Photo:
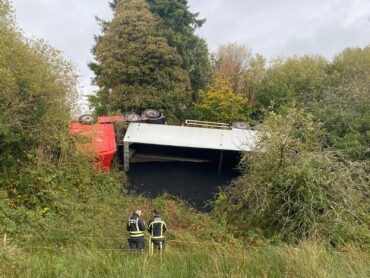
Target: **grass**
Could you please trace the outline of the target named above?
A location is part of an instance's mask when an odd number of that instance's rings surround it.
[[[357,250],[348,250],[344,252],[332,252],[314,243],[306,242],[295,247],[289,246],[272,246],[243,248],[234,246],[226,246],[209,242],[187,243],[170,242],[165,256],[162,261],[158,256],[149,257],[147,250],[144,255],[131,254],[127,249],[119,250],[104,249],[92,244],[87,245],[76,243],[60,247],[50,245],[45,248],[13,248],[9,247],[0,249],[1,258],[6,258],[7,265],[0,270],[0,274],[6,277],[370,277],[370,256],[368,252]]]
[[[245,247],[244,243],[234,238],[229,229],[213,219],[209,215],[197,212],[185,204],[166,196],[151,200],[138,196],[121,195],[121,189],[118,185],[116,188],[99,187],[90,189],[82,194],[63,196],[57,204],[58,212],[40,217],[32,214],[26,222],[22,212],[11,214],[15,224],[14,232],[9,233],[6,243],[0,242],[0,277],[153,277],[370,277],[370,256],[368,252],[357,249],[349,249],[344,252],[332,252],[315,243],[305,242],[297,246],[273,245],[258,247]],[[148,249],[143,256],[132,255],[127,249],[125,226],[128,217],[134,208],[142,208],[148,218],[153,207],[159,208],[167,220],[170,229],[167,235],[169,240],[165,258],[161,261],[157,256],[152,257],[148,256]]]

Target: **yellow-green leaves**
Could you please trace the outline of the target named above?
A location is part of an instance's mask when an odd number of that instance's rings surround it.
[[[194,115],[197,119],[204,120],[222,122],[230,123],[238,121],[250,121],[249,117],[252,111],[246,96],[237,94],[233,91],[231,82],[226,79],[215,77],[205,91],[200,91],[199,103],[194,105]]]

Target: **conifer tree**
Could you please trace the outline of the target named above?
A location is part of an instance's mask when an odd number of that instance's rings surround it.
[[[190,78],[194,100],[197,98],[199,89],[205,89],[209,78],[210,69],[209,54],[207,45],[204,39],[195,34],[195,30],[201,27],[205,23],[205,19],[198,19],[199,13],[194,13],[190,12],[187,0],[144,0],[148,3],[150,11],[158,18],[161,24],[161,28],[160,32],[162,36],[166,38],[168,44],[178,52],[182,59],[181,67],[186,71]],[[116,7],[121,0],[113,0],[110,4],[113,9]],[[104,25],[108,24],[106,22],[102,21],[100,21]]]
[[[195,34],[195,30],[200,27],[205,23],[205,19],[198,19],[199,14],[190,12],[189,9],[187,0],[147,0],[150,6],[150,10],[156,15],[160,17],[164,25],[163,34],[166,38],[170,46],[175,48],[182,57],[182,68],[186,70],[189,76],[192,85],[193,99],[197,99],[199,90],[201,89],[205,89],[209,76],[210,68],[208,48],[206,42],[201,38]]]
[[[143,0],[121,0],[114,8],[114,17],[112,21],[104,26],[104,34],[97,39],[97,43],[93,50],[97,63],[89,65],[96,73],[96,84],[100,87],[100,91],[90,99],[92,105],[98,114],[110,112],[134,110],[138,111],[148,107],[152,107],[163,110],[170,116],[176,116],[178,107],[186,105],[190,100],[190,83],[186,71],[181,68],[181,57],[167,42],[159,33],[160,23],[149,10],[148,4]]]

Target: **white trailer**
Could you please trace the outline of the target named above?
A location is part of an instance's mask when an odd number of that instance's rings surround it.
[[[124,168],[126,172],[129,171],[130,165],[130,159],[135,153],[129,148],[133,144],[140,144],[175,147],[188,148],[190,152],[193,149],[197,149],[220,150],[220,166],[221,168],[222,156],[223,151],[247,152],[252,151],[256,148],[257,138],[257,132],[253,130],[235,129],[228,129],[210,128],[151,124],[141,123],[130,123],[125,135],[123,142],[124,148]],[[177,160],[185,161],[189,161],[189,158],[177,158]]]

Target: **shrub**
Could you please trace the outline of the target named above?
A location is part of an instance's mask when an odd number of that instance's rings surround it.
[[[232,186],[220,194],[214,204],[215,214],[238,227],[240,234],[246,234],[250,230],[262,229],[264,236],[273,239],[280,239],[290,242],[296,242],[301,239],[312,238],[327,241],[335,245],[347,242],[358,243],[365,242],[367,237],[366,228],[369,222],[367,211],[369,207],[367,201],[369,197],[369,165],[364,163],[347,161],[341,154],[333,150],[322,149],[320,145],[320,128],[313,125],[312,116],[305,114],[293,109],[288,109],[284,114],[278,115],[272,112],[264,123],[258,152],[244,155],[243,172],[241,177],[234,181]]]
[[[205,91],[200,90],[199,103],[194,105],[193,114],[192,116],[199,120],[213,121],[230,123],[238,121],[245,121],[250,122],[251,120],[250,116],[252,112],[252,108],[249,103],[247,97],[243,95],[237,94],[233,91],[231,83],[226,79],[215,77],[214,79]]]

